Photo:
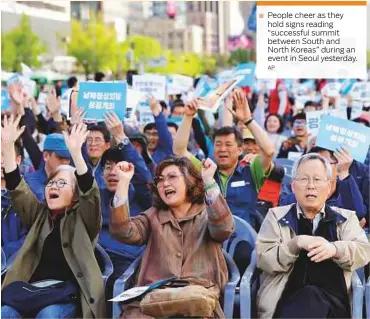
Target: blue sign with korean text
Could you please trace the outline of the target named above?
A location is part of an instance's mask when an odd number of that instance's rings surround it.
[[[79,108],[83,108],[86,112],[85,120],[104,120],[104,114],[107,112],[115,112],[119,119],[123,120],[125,116],[126,110],[127,82],[79,82],[79,88],[77,104]]]
[[[7,90],[5,89],[1,89],[1,110],[4,111],[9,109],[11,104],[11,102],[9,94]]]
[[[234,68],[233,73],[233,77],[235,78],[236,77],[243,76],[243,79],[236,85],[241,87],[248,86],[252,86],[254,82],[255,76],[255,72],[256,64],[253,62],[248,62],[250,63],[246,63],[240,64]]]
[[[328,115],[324,115],[321,120],[319,132],[317,137],[316,146],[335,151],[339,148],[342,147],[348,150],[353,158],[358,161],[363,163],[365,160],[369,149],[370,141],[370,128],[354,122],[334,117]]]

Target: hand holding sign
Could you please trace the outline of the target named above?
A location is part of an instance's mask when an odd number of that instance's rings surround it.
[[[334,155],[338,162],[336,166],[337,168],[338,176],[340,177],[341,181],[349,175],[349,169],[353,161],[353,159],[349,152],[349,151],[342,147],[341,148],[337,150],[334,154]]]
[[[197,114],[198,108],[198,106],[197,99],[194,99],[189,102],[190,103],[185,104],[185,113],[184,111],[185,116],[192,117],[193,117]]]
[[[121,142],[125,136],[123,125],[122,121],[120,120],[114,112],[107,112],[105,116],[105,123],[109,132],[110,132],[113,137],[117,143]]]

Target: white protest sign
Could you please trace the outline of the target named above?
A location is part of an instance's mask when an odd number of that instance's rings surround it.
[[[353,100],[357,100],[361,101],[366,102],[370,101],[370,82],[357,82],[355,83],[354,83],[350,92],[351,97],[352,95]]]
[[[272,90],[276,88],[276,84],[277,80],[275,79],[257,79],[257,81],[255,83],[255,89],[258,91],[268,91]]]
[[[135,113],[137,107],[140,102],[141,101],[145,100],[145,93],[128,88],[127,91],[126,111],[127,112],[131,114],[129,117]]]
[[[186,93],[191,89],[193,88],[193,84],[194,82],[192,77],[177,74],[173,74],[175,75],[168,76],[167,87],[167,94],[170,95],[174,95],[179,94]]]
[[[66,90],[62,96],[61,97],[61,113],[64,114],[68,115],[69,113],[69,109],[70,99],[73,89],[71,88],[67,90]]]
[[[352,101],[351,110],[351,119],[354,119],[360,117],[362,113],[363,107],[363,102],[359,101]]]
[[[132,89],[144,93],[148,95],[152,95],[158,100],[165,100],[166,96],[166,77],[164,76],[149,74],[143,75],[133,75],[133,82]]]
[[[344,109],[328,109],[326,113],[326,114],[334,117],[343,119],[347,120],[347,111]]]
[[[139,119],[139,121],[140,125],[144,126],[149,123],[153,123],[155,122],[153,114],[150,108],[149,103],[148,101],[141,101],[138,107]]]
[[[321,117],[322,116],[324,112],[322,111],[311,111],[306,113],[306,122],[308,133],[312,135],[310,136],[317,136],[320,127]]]
[[[27,78],[21,75],[20,80],[23,85],[26,92],[29,97],[34,97],[35,90],[36,86],[36,82]]]
[[[306,102],[310,100],[311,100],[311,96],[307,95],[297,95],[295,98],[295,107],[298,111],[299,110],[303,109]]]
[[[289,152],[288,155],[288,159],[294,161],[294,162],[300,159],[303,154],[302,152]]]
[[[334,97],[338,95],[339,95],[340,90],[342,86],[343,85],[339,82],[330,82],[325,85],[322,90],[322,94],[327,96],[330,97]]]
[[[38,98],[37,102],[39,103],[37,104],[41,104],[45,105],[47,100],[47,94],[43,92],[40,92]]]
[[[163,56],[162,57],[156,58],[148,59],[147,63],[147,67],[163,67],[167,66],[167,58]]]

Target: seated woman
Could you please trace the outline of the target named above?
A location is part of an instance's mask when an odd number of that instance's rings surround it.
[[[203,162],[201,175],[187,158],[171,158],[160,163],[156,170],[156,176],[153,181],[153,189],[155,201],[154,206],[139,216],[130,218],[127,201],[129,184],[134,172],[133,164],[125,162],[118,163],[115,168],[119,177],[119,181],[113,204],[110,221],[110,232],[118,240],[126,244],[147,245],[144,254],[138,276],[137,286],[144,286],[168,278],[175,277],[187,280],[192,284],[200,285],[214,292],[219,296],[228,280],[228,269],[223,256],[221,244],[226,239],[230,237],[234,229],[234,221],[231,213],[213,178],[217,167],[209,158]],[[141,312],[137,305],[129,304],[123,314],[123,318],[152,318]],[[215,317],[225,317],[218,302],[214,311]]]
[[[11,197],[11,201],[21,220],[30,230],[18,255],[3,281],[2,295],[6,293],[7,286],[16,281],[31,283],[49,279],[69,282],[76,285],[79,292],[77,296],[66,303],[52,304],[31,313],[24,310],[20,311],[11,306],[2,304],[1,311],[1,318],[20,318],[24,317],[45,318],[71,318],[81,314],[85,318],[100,318],[104,317],[105,303],[104,288],[101,272],[94,254],[94,248],[100,229],[101,221],[100,200],[99,193],[96,183],[88,170],[81,153],[81,148],[86,138],[88,132],[84,124],[80,124],[73,127],[70,134],[64,133],[67,146],[74,162],[76,169],[66,165],[61,165],[50,176],[45,187],[46,202],[42,203],[38,201],[26,183],[21,177],[15,160],[14,143],[23,131],[25,127],[18,128],[20,117],[14,120],[12,115],[10,119],[6,118],[2,130],[2,147],[7,150],[4,155],[5,178]]]

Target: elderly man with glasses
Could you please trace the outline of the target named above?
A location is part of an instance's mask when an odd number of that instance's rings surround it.
[[[318,153],[327,159],[331,165],[332,170],[332,174],[330,182],[331,186],[330,192],[326,203],[330,206],[334,206],[355,211],[360,223],[361,227],[364,227],[366,222],[365,215],[366,217],[367,210],[364,199],[354,176],[350,175],[350,168],[353,162],[353,159],[350,154],[346,149],[340,149],[335,152],[316,146],[311,148],[308,153]],[[296,202],[296,197],[290,186],[292,185],[285,185],[280,198],[280,205],[288,205]]]
[[[257,238],[256,248],[257,256],[257,265],[263,271],[264,279],[257,297],[258,318],[350,318],[350,285],[352,272],[370,262],[370,244],[360,226],[355,212],[336,207],[332,207],[326,204],[327,199],[331,191],[332,168],[329,161],[318,153],[312,153],[302,156],[293,169],[293,177],[292,188],[298,203],[270,209],[263,223]]]

